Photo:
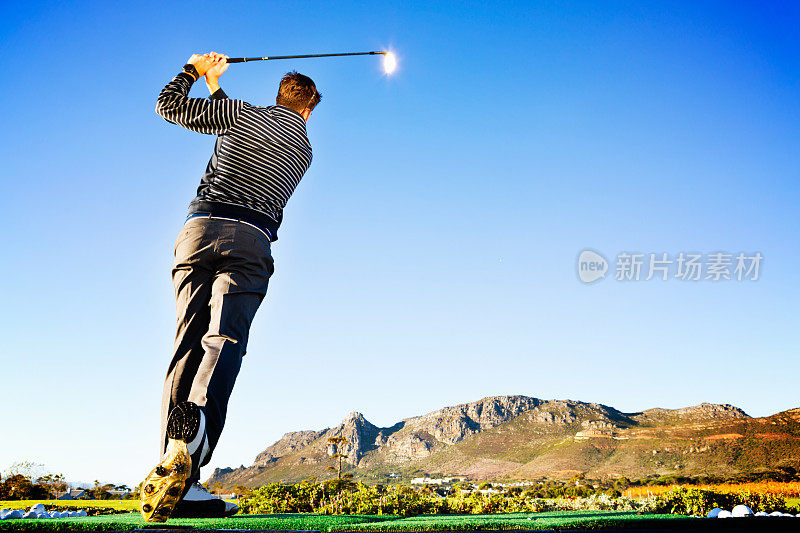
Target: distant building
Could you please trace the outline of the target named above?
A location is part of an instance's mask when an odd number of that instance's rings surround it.
[[[458,477],[436,478],[420,477],[418,478],[413,478],[410,482],[410,484],[415,485],[446,485],[454,483],[462,480],[463,479]]]
[[[72,489],[61,493],[57,497],[58,500],[74,500],[86,496],[86,491],[82,489]]]

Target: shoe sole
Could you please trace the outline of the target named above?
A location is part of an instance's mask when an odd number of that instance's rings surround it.
[[[192,471],[192,458],[188,451],[187,445],[194,437],[199,425],[200,411],[196,404],[189,402],[183,402],[175,407],[170,413],[167,424],[167,434],[168,440],[167,449],[163,460],[151,471],[142,484],[140,492],[140,510],[145,522],[165,522],[171,515],[176,505],[183,497],[186,483]]]
[[[237,514],[239,510],[238,505],[228,510],[225,500],[188,501],[184,499],[178,503],[171,516],[174,518],[226,518]]]

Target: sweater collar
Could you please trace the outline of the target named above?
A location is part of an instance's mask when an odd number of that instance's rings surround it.
[[[277,105],[272,106],[273,111],[282,116],[298,121],[303,126],[304,130],[306,126],[306,122],[303,117],[300,113],[288,107],[279,104],[275,104]]]

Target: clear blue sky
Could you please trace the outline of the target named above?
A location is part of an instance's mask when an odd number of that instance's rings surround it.
[[[0,470],[21,459],[34,460],[72,479],[138,483],[157,457],[160,392],[174,336],[174,304],[170,273],[173,245],[215,140],[166,123],[154,113],[156,95],[194,52],[216,51],[235,56],[395,49],[401,63],[395,77],[383,76],[378,59],[368,57],[232,65],[220,81],[229,96],[262,105],[273,104],[278,78],[292,68],[312,76],[325,98],[308,124],[315,159],[288,206],[274,253],[277,269],[256,319],[225,432],[211,466],[245,465],[286,431],[333,426],[355,409],[378,425],[491,395],[515,394],[599,402],[627,411],[713,402],[735,404],[756,417],[799,406],[798,309],[800,162],[800,9],[792,2],[470,2],[396,3],[196,2],[5,2],[0,9],[3,67],[2,222],[2,428]],[[576,256],[584,247],[598,250],[611,260],[620,252],[759,252],[765,257],[758,282],[604,281],[585,286],[576,278]],[[191,96],[208,95],[200,82]]]

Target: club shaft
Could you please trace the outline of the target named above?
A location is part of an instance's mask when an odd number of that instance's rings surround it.
[[[325,54],[288,55],[282,56],[260,57],[246,57],[228,58],[226,63],[240,63],[252,61],[269,60],[292,59],[328,57],[350,56],[369,55],[385,55],[386,51],[372,51],[368,52],[333,53]]]

